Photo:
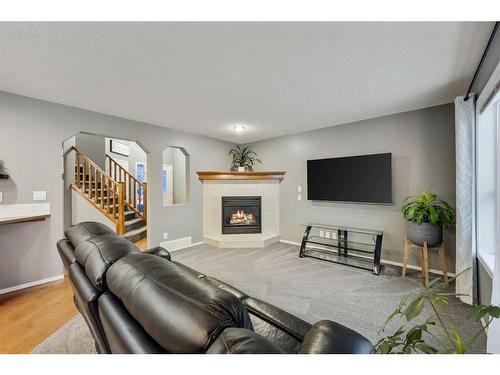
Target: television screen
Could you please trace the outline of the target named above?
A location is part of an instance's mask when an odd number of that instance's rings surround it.
[[[372,203],[388,204],[392,203],[392,153],[387,153],[379,154],[311,160],[307,160],[307,187],[309,200]]]

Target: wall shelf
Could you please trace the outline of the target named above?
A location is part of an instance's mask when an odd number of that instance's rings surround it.
[[[50,203],[33,203],[29,204],[20,204],[4,205],[0,205],[0,225],[27,222],[42,221],[46,218],[50,216]]]

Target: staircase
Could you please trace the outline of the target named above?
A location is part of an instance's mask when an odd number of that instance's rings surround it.
[[[140,182],[107,154],[106,161],[108,173],[104,171],[79,150],[73,146],[75,154],[75,179],[71,187],[116,225],[116,233],[134,242],[141,240],[147,236],[147,184]]]

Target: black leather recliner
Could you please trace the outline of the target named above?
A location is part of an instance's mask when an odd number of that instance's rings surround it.
[[[329,320],[323,320],[312,325],[272,305],[249,296],[217,279],[207,276],[171,259],[169,252],[159,246],[142,252],[131,242],[114,234],[112,230],[102,224],[85,221],[66,230],[66,238],[57,242],[57,247],[72,284],[75,304],[85,319],[95,341],[98,353],[337,353],[370,353],[373,347],[368,340],[354,331]]]

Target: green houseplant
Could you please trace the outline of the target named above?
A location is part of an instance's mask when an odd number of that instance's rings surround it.
[[[244,167],[246,171],[252,171],[255,164],[257,162],[261,163],[261,161],[257,158],[257,154],[247,146],[241,148],[239,145],[235,145],[229,152],[229,154],[232,158],[232,163],[231,170],[238,170],[238,167]]]
[[[442,229],[443,225],[447,229],[453,229],[455,224],[455,210],[447,201],[440,199],[432,191],[430,186],[428,189],[417,196],[410,196],[405,198],[401,210],[404,217],[408,222],[407,239],[417,245],[422,246],[425,241],[429,247],[440,245],[442,239]]]
[[[374,352],[380,354],[402,354],[423,353],[427,354],[446,353],[464,354],[470,352],[474,343],[481,335],[485,335],[486,330],[493,320],[500,317],[500,306],[475,306],[467,317],[468,321],[475,321],[478,329],[467,337],[460,331],[459,325],[447,308],[451,298],[459,295],[449,291],[449,285],[440,282],[440,278],[435,278],[424,291],[413,296],[408,296],[404,298],[396,309],[388,318],[379,332],[379,335],[385,331],[389,322],[399,319],[403,321],[402,325],[393,333],[381,338],[374,346]],[[426,305],[430,307],[433,315],[425,320],[419,318]]]

